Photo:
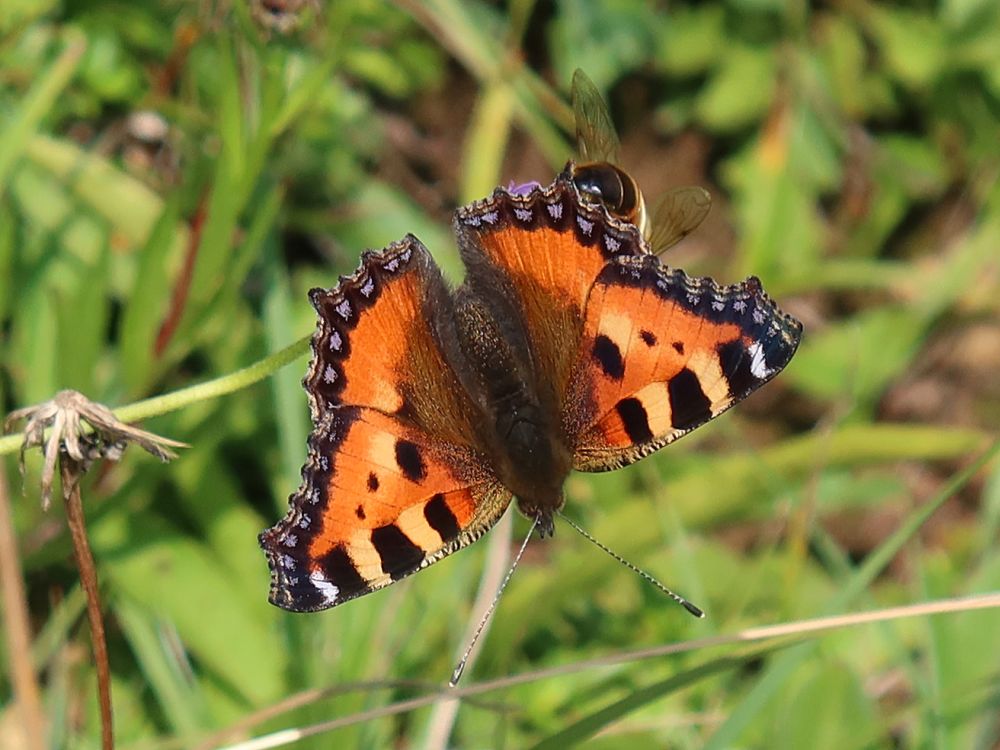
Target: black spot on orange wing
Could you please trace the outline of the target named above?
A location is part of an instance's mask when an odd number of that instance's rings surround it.
[[[685,429],[699,425],[711,419],[712,415],[710,399],[705,395],[697,375],[688,368],[684,368],[668,381],[668,391],[671,409],[671,421],[675,429]]]
[[[743,342],[737,339],[720,344],[717,348],[721,369],[728,382],[730,394],[735,400],[743,397],[759,385],[760,380],[752,374],[751,369],[752,358]]]
[[[414,482],[419,482],[426,477],[427,469],[418,446],[412,442],[404,439],[398,439],[395,445],[395,461],[406,478]]]
[[[368,589],[368,583],[360,574],[344,548],[338,545],[321,557],[318,561],[320,571],[325,579],[337,587],[339,591],[338,598],[343,599],[353,596]]]
[[[370,472],[368,476],[367,483],[367,488],[369,492],[374,492],[378,490],[379,486],[379,481],[377,476],[374,472]]]
[[[677,269],[666,268],[656,257],[647,253],[612,257],[599,272],[586,297],[582,340],[569,381],[568,394],[562,403],[562,422],[574,450],[574,468],[585,471],[606,471],[634,463],[725,411],[778,373],[793,356],[801,335],[801,323],[779,310],[754,277],[736,285],[721,286],[709,278],[692,278]],[[609,381],[593,354],[594,342],[602,333],[618,343],[627,366],[622,381]],[[653,346],[644,332],[649,332],[665,345]]]
[[[639,399],[630,397],[619,401],[615,408],[630,439],[635,444],[640,444],[651,440],[653,436],[649,423],[647,413]]]
[[[425,552],[408,538],[396,524],[390,524],[373,530],[371,534],[371,541],[381,560],[381,567],[393,580],[397,580],[412,572],[424,560]]]
[[[365,520],[366,514],[362,505],[358,505],[356,508],[355,513],[359,520]]]
[[[645,344],[649,347],[654,346],[657,342],[657,338],[653,332],[646,330],[641,330],[640,337]]]
[[[424,509],[424,516],[428,523],[441,537],[443,541],[448,542],[457,537],[460,532],[460,527],[457,519],[445,501],[444,495],[438,493],[428,502]]]
[[[615,380],[621,380],[624,376],[625,364],[619,347],[613,340],[602,334],[595,338],[592,354],[605,375]]]

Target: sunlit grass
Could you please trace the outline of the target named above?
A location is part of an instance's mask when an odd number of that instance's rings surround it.
[[[329,4],[289,37],[260,29],[248,4],[76,4],[29,0],[0,8],[0,391],[7,410],[72,387],[190,448],[169,466],[128,451],[121,463],[94,469],[82,487],[110,638],[116,730],[122,748],[208,747],[261,735],[305,747],[556,747],[586,740],[593,747],[992,747],[1000,736],[995,719],[1000,620],[993,592],[1000,590],[997,353],[991,342],[1000,335],[998,98],[989,50],[1000,46],[1000,10],[983,3],[927,11],[858,7],[775,9],[734,4],[606,6],[462,3]],[[703,228],[666,259],[729,283],[751,273],[806,326],[801,352],[779,378],[730,414],[637,466],[607,475],[570,477],[567,512],[605,543],[694,600],[709,616],[697,621],[565,528],[529,549],[458,692],[443,687],[494,583],[524,519],[400,584],[327,613],[295,617],[267,605],[268,574],[255,535],[283,513],[305,455],[308,418],[300,382],[314,315],[304,293],[355,269],[361,251],[412,232],[425,241],[452,280],[461,273],[449,228],[450,208],[514,179],[548,180],[571,153],[568,75],[579,65],[610,92],[629,163],[650,193],[697,178],[712,189],[716,208]],[[97,747],[99,731],[83,606],[62,516],[37,507],[38,457],[29,456],[25,495],[17,492],[19,435],[0,437],[31,631],[31,654],[2,655],[0,726],[19,723],[11,671],[28,663],[39,682],[53,746]],[[156,111],[167,126],[163,140],[142,142],[128,117]],[[315,728],[309,739],[277,732]]]

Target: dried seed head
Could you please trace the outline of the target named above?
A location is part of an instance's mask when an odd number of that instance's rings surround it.
[[[133,427],[118,420],[110,410],[102,404],[91,401],[77,391],[64,390],[59,392],[50,401],[11,412],[4,421],[4,431],[9,432],[18,421],[26,420],[20,459],[22,477],[24,473],[24,456],[27,449],[40,446],[45,458],[41,479],[42,502],[44,508],[48,509],[55,473],[56,460],[62,451],[79,465],[81,476],[96,459],[119,460],[127,444],[134,443],[165,462],[177,457],[170,447],[185,447],[185,444]],[[44,432],[50,430],[47,440]]]

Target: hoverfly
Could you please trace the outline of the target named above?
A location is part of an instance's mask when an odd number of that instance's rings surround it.
[[[659,198],[651,215],[647,210],[642,193],[634,179],[618,166],[620,144],[607,107],[598,89],[582,70],[577,69],[572,78],[571,100],[575,121],[577,149],[580,163],[569,162],[567,170],[584,200],[594,203],[602,203],[613,216],[637,226],[647,240],[652,253],[659,255],[682,239],[701,224],[711,207],[711,196],[704,188],[692,186],[676,188],[668,191]]]

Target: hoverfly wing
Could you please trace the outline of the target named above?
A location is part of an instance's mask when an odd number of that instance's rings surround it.
[[[578,155],[581,162],[603,162],[618,163],[620,143],[608,109],[597,87],[581,69],[577,69],[573,75],[571,91],[571,101],[574,114]]]
[[[650,249],[653,254],[660,255],[678,242],[699,226],[710,211],[712,199],[708,191],[700,187],[691,186],[672,189],[662,195],[658,200],[652,214],[650,233],[648,239]]]

